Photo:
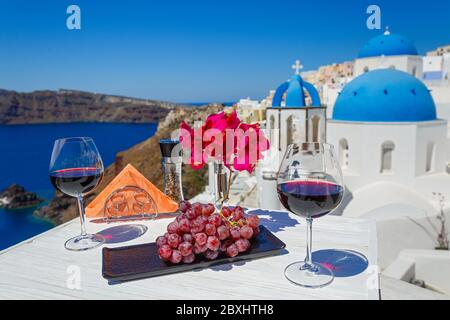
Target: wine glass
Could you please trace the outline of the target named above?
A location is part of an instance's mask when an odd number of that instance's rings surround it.
[[[54,187],[61,192],[73,197],[77,197],[81,224],[81,235],[70,239],[65,244],[65,248],[72,251],[81,251],[91,249],[99,246],[105,242],[104,236],[96,234],[87,234],[85,223],[85,210],[83,201],[83,197],[94,190],[100,184],[104,172],[103,163],[94,141],[88,137],[77,137],[60,139],[55,141],[51,158],[49,170],[50,179]]]
[[[312,221],[329,213],[337,207],[342,200],[344,189],[341,170],[332,145],[314,142],[306,142],[289,145],[281,163],[277,178],[277,190],[280,201],[286,209],[299,216],[307,219],[307,232],[306,257],[304,261],[292,263],[285,270],[285,276],[291,282],[304,287],[313,288],[323,287],[331,283],[334,277],[332,270],[325,266],[312,261]]]

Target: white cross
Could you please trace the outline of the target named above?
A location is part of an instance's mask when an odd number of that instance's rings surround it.
[[[296,60],[294,65],[292,65],[292,69],[296,70],[295,71],[295,74],[298,75],[300,74],[300,70],[303,69],[303,65],[301,64],[300,60]]]

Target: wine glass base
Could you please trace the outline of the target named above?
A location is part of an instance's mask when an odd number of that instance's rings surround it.
[[[105,239],[103,236],[96,234],[88,234],[84,235],[81,235],[70,239],[66,241],[65,245],[64,245],[67,250],[74,251],[83,251],[95,248],[102,245],[104,242],[105,244]]]
[[[309,288],[320,288],[329,285],[333,281],[334,277],[332,270],[322,265],[314,263],[311,265],[306,264],[304,261],[293,263],[287,266],[285,270],[285,275],[288,280],[294,284],[304,287]]]

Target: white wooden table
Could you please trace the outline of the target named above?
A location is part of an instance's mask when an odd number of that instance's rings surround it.
[[[379,277],[372,267],[355,276],[344,278],[336,278],[331,285],[320,289],[307,289],[290,283],[284,276],[284,267],[294,261],[303,260],[305,253],[305,221],[284,212],[261,212],[262,223],[275,233],[286,245],[287,253],[262,259],[218,266],[208,269],[158,277],[117,284],[109,284],[101,275],[101,248],[83,252],[71,252],[65,249],[63,245],[66,240],[78,234],[80,228],[78,218],[0,253],[0,299],[379,299],[379,290],[373,284],[373,277]],[[376,235],[375,226],[368,222],[344,217],[326,216],[315,221],[313,251],[323,249],[347,249],[354,250],[366,256],[373,267],[377,262]],[[150,242],[163,233],[169,220],[163,219],[155,221],[138,222],[148,226],[148,232],[136,240],[106,246],[113,247]],[[87,223],[88,232],[97,232],[115,225]]]

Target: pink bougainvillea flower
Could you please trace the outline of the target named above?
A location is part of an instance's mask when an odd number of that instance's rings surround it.
[[[269,146],[269,143],[260,129],[259,124],[249,124],[241,123],[236,133],[236,145],[235,156],[233,162],[233,170],[242,171],[246,170],[250,173],[252,173],[258,161],[263,158],[262,152],[268,150]]]
[[[203,167],[206,162],[211,158],[222,162],[231,170],[241,171],[246,170],[251,173],[259,160],[263,158],[262,152],[269,149],[269,143],[260,129],[259,124],[246,124],[241,122],[234,109],[230,112],[223,112],[209,115],[202,126],[194,129],[190,127],[187,123],[183,121],[180,126],[180,142],[184,150],[188,150],[190,155],[190,164],[193,169],[197,170]]]

